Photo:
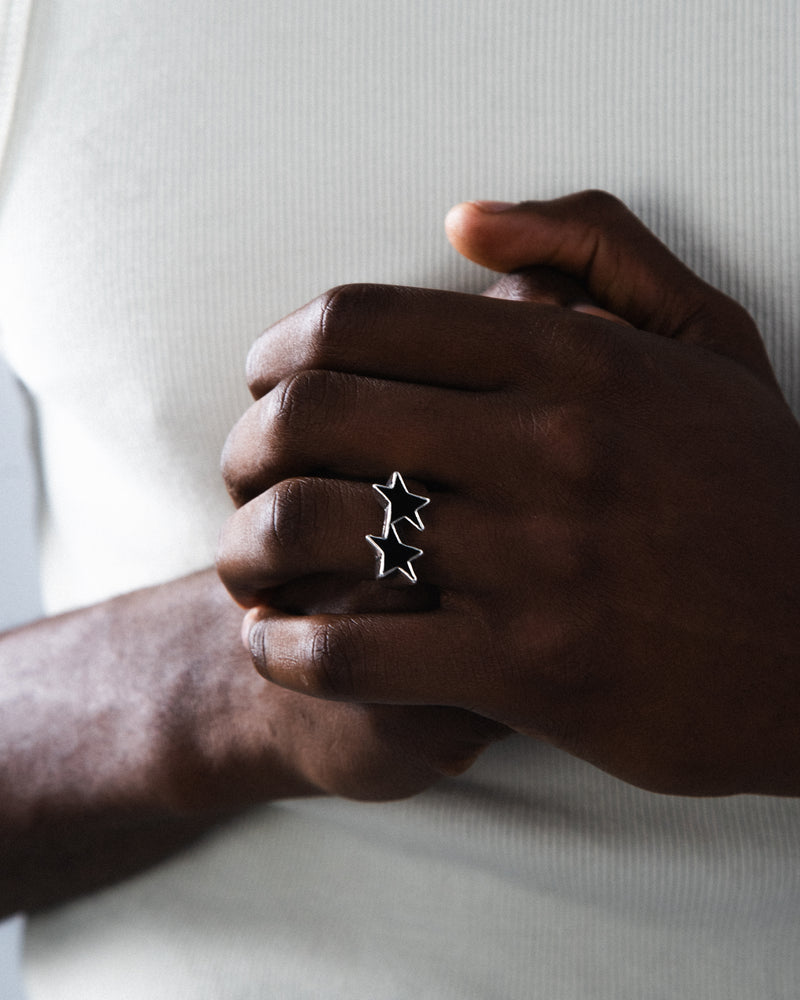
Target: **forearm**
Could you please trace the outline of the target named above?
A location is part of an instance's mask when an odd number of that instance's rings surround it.
[[[146,867],[189,841],[227,814],[249,802],[309,793],[314,790],[291,772],[273,743],[277,721],[263,681],[256,676],[239,640],[241,614],[210,571],[19,629],[0,637],[0,859],[0,914],[43,907]],[[243,756],[258,773],[242,766]]]

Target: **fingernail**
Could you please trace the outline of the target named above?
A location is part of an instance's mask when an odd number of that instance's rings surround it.
[[[479,201],[470,202],[482,211],[492,213],[503,212],[516,207],[516,203],[499,201]]]

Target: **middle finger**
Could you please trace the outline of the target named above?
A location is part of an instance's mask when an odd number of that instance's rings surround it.
[[[322,476],[377,482],[395,468],[437,489],[468,491],[492,472],[494,448],[490,433],[492,408],[502,404],[502,394],[449,389],[367,378],[338,372],[312,371],[295,374],[250,407],[229,436],[223,456],[223,475],[234,500],[241,505],[282,480],[300,476]]]

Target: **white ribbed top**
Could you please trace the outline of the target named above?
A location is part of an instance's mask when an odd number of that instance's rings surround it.
[[[55,610],[207,565],[228,505],[216,472],[220,444],[247,401],[241,374],[247,346],[264,326],[335,283],[368,280],[477,290],[487,279],[448,249],[440,224],[447,209],[460,199],[544,197],[601,185],[620,195],[697,270],[744,302],[758,318],[788,395],[800,405],[797,262],[800,257],[799,18],[796,0],[562,0],[405,0],[293,0],[114,0],[38,0],[29,19],[25,0],[0,0],[0,144],[9,132],[0,174],[0,326],[5,352],[37,401],[44,475],[44,561],[48,604]],[[774,799],[680,800],[641,793],[563,755],[520,739],[494,749],[465,777],[403,804],[369,807],[331,801],[266,807],[154,872],[32,923],[28,977],[33,1000],[281,998],[546,998],[551,1000],[796,998],[800,971],[799,803]]]

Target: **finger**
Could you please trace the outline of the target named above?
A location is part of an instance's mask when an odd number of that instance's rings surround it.
[[[227,521],[221,532],[216,562],[219,576],[236,601],[247,608],[262,603],[270,591],[290,580],[316,574],[337,573],[364,580],[374,575],[374,561],[364,537],[370,527],[377,532],[382,514],[370,487],[363,484],[318,478],[297,478],[285,480],[242,507]]]
[[[495,395],[419,386],[317,370],[299,373],[252,405],[230,434],[223,453],[223,476],[236,503],[246,502],[283,479],[314,475],[374,482],[383,481],[395,469],[436,489],[471,489],[476,467],[492,468],[496,460],[490,417]],[[486,433],[476,435],[475,428],[484,428]]]
[[[532,310],[528,333],[536,342],[529,352],[514,354],[515,381],[502,391],[467,392],[320,370],[302,372],[286,380],[251,406],[232,431],[223,450],[222,471],[229,492],[239,507],[283,480],[309,476],[377,483],[396,470],[438,492],[454,492],[477,499],[508,502],[515,494],[516,477],[509,476],[509,466],[519,462],[536,469],[542,496],[559,474],[578,475],[592,460],[561,413],[571,400],[581,401],[597,389],[607,394],[614,380],[627,378],[628,371],[617,362],[624,340],[639,351],[645,335],[594,318],[546,306]],[[564,447],[552,448],[557,439]]]
[[[739,305],[703,281],[672,254],[620,201],[604,192],[591,191],[546,202],[525,202],[498,212],[481,203],[465,203],[452,209],[446,220],[447,234],[455,248],[470,259],[495,270],[510,271],[526,265],[547,265],[564,271],[582,281],[594,299],[604,308],[646,331],[692,341],[741,361],[762,376],[773,378],[758,332],[749,316]]]
[[[221,534],[217,562],[218,575],[236,601],[247,608],[270,602],[271,591],[299,578],[330,574],[356,581],[376,579],[376,554],[365,537],[386,535],[384,511],[371,485],[318,478],[298,478],[281,482],[238,510],[227,522]],[[423,583],[451,591],[484,592],[503,585],[508,560],[497,544],[497,533],[506,527],[501,511],[491,523],[478,504],[447,494],[438,494],[421,511],[424,528],[420,530],[403,520],[397,526],[403,542],[423,550],[422,556],[412,562],[414,571]],[[405,580],[398,571],[380,586]],[[520,537],[517,524],[507,528],[507,537]],[[529,555],[532,568],[537,554],[535,546]],[[421,489],[408,481],[408,489]]]
[[[516,360],[523,352],[530,353],[537,322],[525,304],[460,293],[376,285],[352,285],[336,288],[273,326],[258,339],[249,353],[247,368],[251,393],[258,399],[283,380],[300,371],[329,370],[466,390],[490,390],[504,384],[516,367]],[[502,336],[502,350],[497,349]]]
[[[266,610],[251,614],[247,643],[256,668],[267,680],[300,693],[331,700],[383,704],[446,705],[470,709],[485,696],[485,667],[491,639],[474,616],[458,611],[441,609],[429,613],[337,616],[289,616]]]

